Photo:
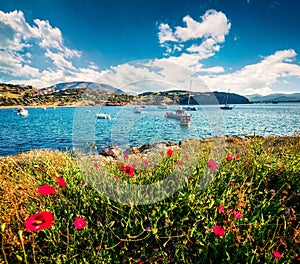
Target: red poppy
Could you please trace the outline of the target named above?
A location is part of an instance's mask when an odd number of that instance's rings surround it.
[[[75,222],[74,220],[74,225],[76,229],[81,230],[79,229],[84,229],[86,226],[86,222],[84,218],[80,217],[76,217]]]
[[[224,212],[224,206],[223,205],[219,205],[218,208],[219,213],[220,212]]]
[[[135,171],[134,167],[130,165],[125,165],[127,166],[121,166],[119,170],[121,171],[125,171],[123,172],[128,175],[132,178],[134,177],[134,171]]]
[[[214,235],[223,236],[225,235],[225,229],[220,226],[214,226],[213,228],[213,232],[216,234]]]
[[[149,163],[147,159],[145,159],[144,162],[144,164],[146,168],[149,167]]]
[[[32,215],[25,220],[24,225],[28,231],[37,231],[48,228],[52,226],[54,221],[54,217],[52,213],[50,212],[40,212],[33,215]]]
[[[128,156],[129,157],[127,153],[125,153],[124,156],[125,159],[128,160]]]
[[[181,160],[180,160],[176,163],[181,166],[184,164]]]
[[[59,185],[59,186],[64,187],[67,185],[64,179],[60,177],[58,177],[57,176],[56,181]]]
[[[113,177],[115,181],[119,181],[119,180],[118,176],[115,176]]]
[[[211,160],[208,161],[208,168],[211,170],[216,170],[216,162],[215,161],[211,159]]]
[[[275,258],[280,258],[281,257],[281,253],[278,251],[274,251],[273,254]]]
[[[233,214],[235,219],[239,219],[243,218],[243,215],[240,213],[236,211],[233,211]]]
[[[95,168],[99,168],[99,164],[95,162],[93,165]]]
[[[228,161],[232,161],[233,159],[233,157],[229,155],[226,157],[227,162]]]
[[[187,161],[189,157],[188,154],[185,154],[184,157]]]
[[[171,157],[173,153],[172,149],[169,149],[167,152],[167,156],[170,158]]]
[[[55,194],[56,192],[55,188],[47,184],[40,186],[38,190],[38,193],[44,195]]]

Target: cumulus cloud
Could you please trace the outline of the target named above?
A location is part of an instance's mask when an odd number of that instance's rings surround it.
[[[296,77],[300,77],[300,66],[291,62],[295,59],[297,53],[292,49],[286,50],[278,51],[273,54],[263,58],[260,62],[243,67],[242,69],[229,74],[204,76],[200,76],[212,90],[226,91],[229,89],[234,92],[242,94],[256,93],[263,94],[269,93],[271,92],[270,88],[282,78]]]
[[[70,49],[64,45],[64,43],[61,31],[57,28],[50,25],[49,21],[43,20],[35,19],[33,25],[30,25],[26,20],[22,11],[15,11],[6,13],[0,10],[0,35],[2,36],[0,39],[0,72],[8,76],[17,78],[17,80],[20,78],[37,78],[44,79],[46,78],[45,73],[53,72],[61,70],[76,70],[71,59],[75,57],[80,57],[81,53],[79,51]],[[36,54],[43,57],[48,63],[43,71],[41,67],[41,63],[35,58]]]
[[[202,68],[201,60],[214,56],[216,52],[220,52],[221,45],[219,45],[225,41],[225,37],[229,32],[231,25],[224,13],[213,10],[208,10],[200,19],[200,21],[196,21],[189,14],[182,19],[186,26],[176,26],[173,30],[168,24],[164,23],[160,24],[158,28],[159,31],[158,36],[160,45],[166,49],[165,56],[168,57],[169,61],[183,65],[193,71],[203,72],[206,70]],[[179,50],[181,54],[174,56]],[[211,69],[207,69],[207,72],[211,72]],[[220,71],[220,66],[217,67]]]

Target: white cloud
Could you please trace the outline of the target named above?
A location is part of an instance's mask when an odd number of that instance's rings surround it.
[[[298,77],[300,78],[300,65],[290,63],[297,55],[294,50],[291,49],[287,50],[278,51],[273,54],[262,59],[262,61],[252,65],[248,65],[237,71],[230,74],[217,75],[213,76],[201,76],[207,85],[213,90],[226,91],[229,89],[233,92],[241,94],[249,94],[250,92],[264,94],[272,92],[270,87],[280,81],[281,78]]]
[[[22,11],[15,11],[6,13],[0,10],[0,33],[2,36],[0,40],[0,72],[7,75],[20,78],[37,78],[44,79],[48,78],[43,74],[48,72],[63,70],[76,70],[72,63],[71,58],[76,57],[80,57],[81,53],[79,51],[70,49],[64,45],[64,43],[61,31],[57,28],[53,28],[48,21],[44,20],[35,19],[32,26],[27,22]],[[46,62],[49,57],[47,68],[48,66],[48,71],[43,71],[40,66],[41,64],[35,57],[37,52],[39,54],[44,54],[44,59]],[[53,78],[49,77],[49,81]]]
[[[226,16],[222,12],[218,12],[214,10],[208,10],[202,17],[202,22],[196,21],[189,16],[185,16],[182,20],[186,23],[186,27],[179,27],[181,26],[176,27],[175,35],[179,40],[183,41],[211,36],[215,38],[219,42],[224,42],[224,36],[228,34],[230,29],[231,25],[228,21]]]
[[[168,25],[164,23],[159,25],[159,41],[162,47],[166,48],[165,56],[167,56],[168,61],[172,63],[176,63],[184,66],[195,72],[211,72],[215,69],[208,69],[206,70],[202,68],[203,64],[199,61],[213,56],[220,51],[221,45],[219,45],[225,41],[225,37],[229,32],[231,25],[226,16],[222,12],[218,12],[215,10],[209,10],[200,18],[200,22],[195,20],[189,16],[184,16],[183,21],[186,25],[185,27],[180,26],[176,26],[174,30]],[[180,51],[181,54],[174,56],[168,56]],[[222,67],[217,65],[218,73]]]

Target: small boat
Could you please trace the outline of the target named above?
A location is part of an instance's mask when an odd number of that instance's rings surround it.
[[[174,112],[166,112],[165,116],[168,118],[179,120],[181,120],[183,116],[187,117],[191,117],[191,114],[184,112],[186,111],[182,109],[178,109]]]
[[[161,109],[168,109],[169,106],[165,103],[162,103],[158,105],[158,108]]]
[[[231,110],[236,106],[231,106],[227,104],[224,104],[226,105],[219,107],[223,110]]]
[[[180,125],[183,126],[189,126],[191,122],[191,115],[183,115],[180,120]]]
[[[28,110],[24,109],[23,107],[19,107],[17,110],[17,115],[28,116]]]
[[[185,110],[188,111],[196,111],[199,109],[195,106],[187,106],[182,108]]]
[[[195,106],[190,106],[191,90],[192,85],[192,81],[190,81],[190,85],[188,98],[188,102],[187,104],[188,106],[183,107],[184,110],[189,111],[196,111],[199,109]]]
[[[134,113],[141,113],[142,111],[141,112],[141,107],[139,106],[134,107],[134,111],[133,109]]]
[[[96,115],[97,119],[111,119],[111,116],[109,114],[99,113],[97,114]]]
[[[221,106],[220,109],[225,110],[231,110],[236,106],[230,106],[228,103],[229,94],[230,90],[228,90],[228,93],[225,98],[225,102],[224,106]]]

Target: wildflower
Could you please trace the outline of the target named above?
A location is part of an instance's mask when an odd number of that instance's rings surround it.
[[[273,254],[275,258],[280,258],[281,257],[281,253],[278,251],[274,251]]]
[[[59,185],[59,186],[64,187],[66,186],[66,183],[64,179],[60,177],[58,177],[57,176],[56,181]]]
[[[76,229],[81,230],[79,229],[84,229],[86,226],[86,222],[84,218],[80,217],[76,217],[75,222],[74,220],[74,225]]]
[[[188,154],[185,154],[184,157],[187,161],[189,157]]]
[[[42,171],[46,171],[45,170],[44,166],[40,166],[40,168]]]
[[[211,228],[207,227],[205,229],[207,232],[211,230],[209,229]]]
[[[275,190],[273,189],[271,189],[270,192],[275,193]]]
[[[176,163],[181,166],[184,164],[181,160],[180,160]]]
[[[40,186],[38,190],[38,193],[44,195],[55,194],[56,192],[55,188],[47,184]]]
[[[232,161],[233,159],[233,157],[229,155],[226,157],[227,162],[228,161]]]
[[[99,164],[95,162],[93,165],[95,168],[99,168]]]
[[[151,231],[151,227],[149,225],[147,228],[146,226],[146,231]]]
[[[116,174],[113,178],[116,180],[114,181],[119,181],[118,175],[117,177]]]
[[[172,149],[169,149],[167,153],[167,156],[170,158],[171,157],[173,153]]]
[[[128,154],[126,153],[124,153],[124,156],[125,160],[128,160]]]
[[[219,213],[220,212],[224,212],[224,206],[223,205],[219,205],[218,208]]]
[[[233,211],[233,214],[235,219],[239,219],[243,218],[243,215],[240,213],[236,211]]]
[[[240,155],[236,155],[236,159],[239,159],[240,157]]]
[[[236,183],[233,181],[231,181],[230,184],[233,185]]]
[[[211,159],[211,160],[208,161],[208,168],[211,170],[216,170],[216,162],[215,161]]]
[[[35,214],[30,216],[25,220],[24,225],[28,231],[37,231],[48,228],[52,226],[54,221],[54,217],[52,213],[50,212],[39,212]]]
[[[121,171],[125,171],[123,172],[128,175],[132,178],[134,177],[134,171],[135,171],[134,167],[130,165],[125,165],[127,166],[121,166],[119,170]]]
[[[144,164],[146,168],[149,167],[149,163],[147,159],[145,159],[144,162]]]
[[[220,226],[214,226],[213,229],[214,234],[220,236],[224,236],[225,234],[225,229]]]

